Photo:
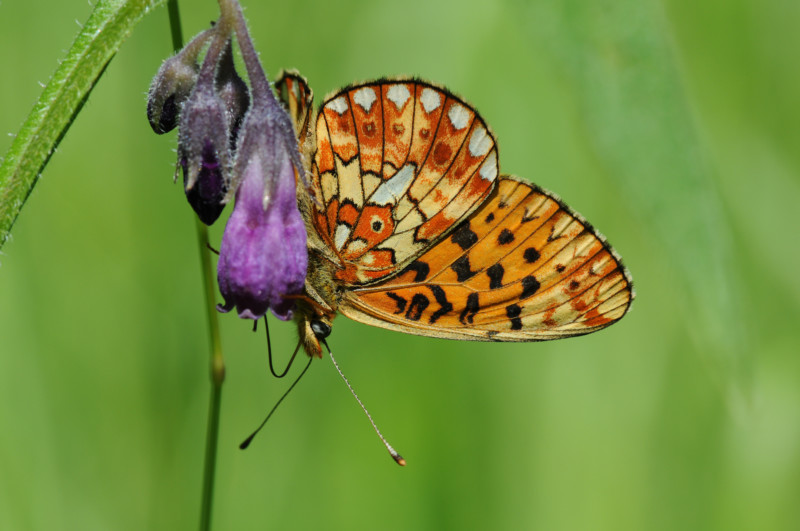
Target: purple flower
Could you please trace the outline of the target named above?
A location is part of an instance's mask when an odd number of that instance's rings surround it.
[[[224,202],[228,189],[230,152],[229,145],[229,119],[225,103],[215,89],[215,74],[217,65],[225,51],[229,38],[221,24],[215,27],[216,33],[207,53],[193,90],[182,107],[179,124],[178,155],[184,176],[184,188],[189,202],[203,223],[210,225],[218,218],[224,207]]]
[[[307,266],[306,234],[305,226],[296,203],[296,144],[290,128],[288,137],[280,115],[262,112],[255,107],[247,114],[242,129],[242,136],[237,152],[236,174],[240,177],[233,211],[226,225],[221,245],[218,266],[218,283],[226,304],[218,306],[219,311],[227,312],[236,307],[239,317],[249,319],[260,319],[270,308],[276,317],[286,321],[291,318],[295,301],[285,295],[298,294],[303,290]]]
[[[193,185],[189,186],[189,175],[186,158],[181,158],[181,166],[183,167],[185,195],[201,221],[207,225],[213,224],[221,213],[224,207],[223,201],[227,191],[227,185],[223,167],[219,159],[214,145],[210,140],[206,140],[201,153],[200,168]]]
[[[251,103],[240,128],[233,167],[231,189],[236,191],[234,208],[224,231],[218,263],[218,283],[226,304],[218,306],[219,311],[227,312],[235,307],[240,318],[259,319],[270,309],[277,318],[289,320],[296,301],[290,296],[300,294],[304,287],[308,261],[305,226],[296,201],[297,177],[304,177],[304,171],[293,126],[287,113],[275,98],[254,48],[238,3],[234,2],[229,7],[239,46],[251,86]]]
[[[196,86],[189,99],[184,105],[179,128],[178,155],[184,178],[184,188],[189,202],[203,223],[210,225],[218,218],[224,207],[224,199],[227,192],[229,164],[230,157],[226,110],[223,102],[214,92],[212,83],[204,83],[201,79]]]

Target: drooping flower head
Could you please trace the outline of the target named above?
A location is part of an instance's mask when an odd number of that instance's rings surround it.
[[[291,319],[294,301],[290,296],[302,292],[307,266],[306,234],[303,220],[297,207],[296,190],[298,176],[303,177],[303,169],[295,135],[290,119],[275,97],[253,47],[239,5],[235,3],[235,31],[251,85],[252,102],[240,128],[233,170],[232,188],[235,192],[235,206],[224,231],[218,264],[218,282],[226,304],[218,306],[221,312],[235,308],[241,318],[258,319],[269,309],[281,320]]]
[[[224,25],[218,23],[213,29],[215,34],[204,61],[193,90],[181,110],[179,130],[178,153],[179,164],[183,169],[185,191],[189,202],[202,221],[209,225],[216,221],[223,209],[228,188],[230,159],[229,140],[229,120],[225,103],[216,91],[215,80],[217,67],[229,39],[229,33]]]
[[[249,88],[235,70],[233,58],[231,16],[223,17],[210,28],[197,35],[178,53],[163,63],[152,83],[148,94],[147,115],[152,128],[156,133],[166,133],[179,124],[178,155],[178,166],[183,172],[183,181],[186,197],[202,222],[211,225],[221,214],[228,195],[231,163],[238,129],[249,105]],[[198,56],[210,41],[202,66],[198,66]]]
[[[239,317],[258,320],[270,308],[278,318],[288,320],[295,302],[284,295],[298,293],[303,289],[307,264],[306,235],[304,223],[297,208],[296,195],[296,169],[291,154],[291,144],[287,144],[279,125],[272,116],[262,115],[263,120],[250,120],[256,113],[248,115],[243,125],[243,139],[237,154],[237,162],[241,160],[242,174],[236,194],[234,209],[227,223],[221,244],[218,265],[218,283],[226,304],[219,308],[226,312],[236,307]]]
[[[227,202],[235,198],[235,205],[224,232],[218,264],[218,281],[225,303],[217,307],[224,312],[235,309],[241,318],[259,319],[269,310],[284,321],[291,318],[295,295],[303,291],[307,266],[306,231],[296,200],[297,178],[306,181],[292,121],[273,93],[251,41],[238,0],[220,0],[221,16],[214,26],[194,38],[189,45],[162,66],[153,82],[148,99],[148,118],[155,132],[166,132],[179,122],[178,164],[182,169],[186,197],[202,222],[210,225],[216,220]],[[250,86],[237,74],[233,59],[232,39],[234,32],[246,67]],[[197,59],[202,49],[210,41],[201,67],[197,67]]]

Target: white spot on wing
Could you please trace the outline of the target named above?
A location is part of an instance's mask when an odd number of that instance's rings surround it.
[[[469,113],[465,107],[455,102],[449,109],[448,116],[452,124],[456,130],[460,130],[467,126],[470,117]]]
[[[362,175],[362,184],[365,197],[369,197],[377,188],[382,182],[382,179],[376,175],[372,173],[367,172]]]
[[[408,89],[405,85],[401,84],[397,84],[390,87],[387,92],[387,98],[394,103],[394,104],[399,112],[410,97],[410,93]]]
[[[376,95],[374,89],[371,87],[364,87],[355,92],[353,99],[357,104],[363,108],[365,112],[369,113],[371,108],[374,103],[376,99]]]
[[[359,239],[350,242],[347,247],[346,252],[348,254],[356,254],[366,249],[367,245],[366,241]]]
[[[396,220],[402,220],[415,206],[409,199],[407,195],[401,198],[396,204],[393,209],[393,218]]]
[[[415,170],[416,166],[412,163],[408,163],[401,168],[393,177],[381,184],[369,199],[369,202],[377,205],[396,204],[399,199],[405,194],[415,175]]]
[[[487,181],[492,182],[496,179],[498,170],[496,160],[496,151],[492,151],[487,158],[486,158],[479,171],[481,178]]]
[[[413,209],[395,226],[395,232],[398,233],[411,230],[423,224],[425,220],[419,210]]]
[[[609,260],[608,256],[604,256],[599,260],[594,261],[590,268],[590,273],[593,275],[598,275],[606,265]]]
[[[341,250],[345,242],[348,238],[351,232],[351,228],[346,225],[342,224],[338,224],[335,231],[334,240],[335,246],[337,250]]]
[[[435,91],[429,88],[425,88],[422,92],[420,100],[422,104],[425,111],[429,113],[438,108],[441,104],[441,98],[439,94]]]
[[[487,133],[486,129],[480,124],[477,124],[473,131],[469,144],[469,151],[473,157],[480,157],[485,155],[490,149],[492,142],[491,138]]]
[[[348,105],[345,96],[340,96],[327,104],[327,107],[334,111],[340,115],[341,115],[348,109]]]
[[[386,239],[386,241],[381,244],[382,247],[395,250],[395,260],[398,262],[415,253],[418,253],[425,245],[421,242],[416,242],[414,235],[414,230],[400,233],[396,233]]]

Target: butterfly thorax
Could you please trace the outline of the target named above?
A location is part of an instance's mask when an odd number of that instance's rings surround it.
[[[331,324],[337,312],[341,298],[341,291],[334,280],[335,271],[341,267],[335,263],[336,258],[328,249],[312,229],[310,229],[308,243],[308,268],[303,295],[298,299],[295,318],[298,325],[299,336],[306,352],[310,356],[321,357],[322,353],[320,342],[321,331],[325,332],[322,337],[330,333]],[[307,226],[310,226],[310,219],[306,216]]]

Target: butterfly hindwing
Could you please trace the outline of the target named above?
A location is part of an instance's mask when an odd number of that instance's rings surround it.
[[[312,162],[312,185],[323,206],[312,214],[315,228],[341,260],[341,268],[336,273],[336,281],[352,286],[365,285],[391,277],[449,232],[485,200],[494,187],[498,172],[495,142],[485,123],[469,105],[445,90],[425,82],[412,79],[375,81],[346,88],[327,98],[319,110],[316,125],[316,149]]]
[[[513,341],[547,340],[589,333],[609,325],[625,315],[633,296],[631,279],[620,260],[604,239],[584,220],[551,194],[526,182],[503,176],[489,199],[446,237],[422,254],[398,275],[378,284],[355,289],[347,293],[339,309],[350,318],[370,324],[414,334],[459,339]]]

